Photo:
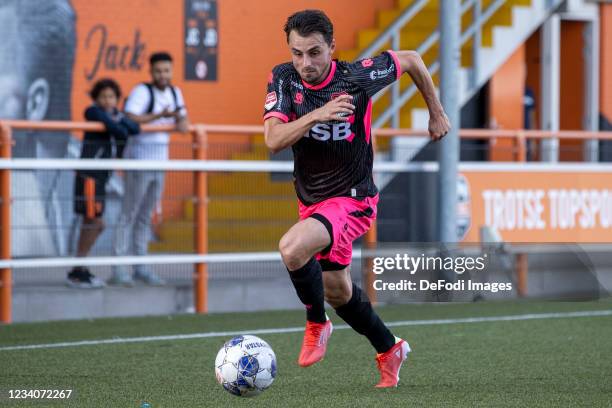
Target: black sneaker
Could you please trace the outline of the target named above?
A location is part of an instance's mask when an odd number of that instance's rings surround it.
[[[66,282],[69,287],[86,289],[90,289],[101,288],[105,286],[104,282],[95,276],[90,272],[88,268],[82,267],[75,267],[68,273]]]

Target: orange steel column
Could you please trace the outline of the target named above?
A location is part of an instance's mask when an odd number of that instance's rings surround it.
[[[528,255],[524,253],[516,255],[516,271],[517,289],[517,293],[519,297],[525,297],[527,294],[527,286],[528,264]]]
[[[195,203],[194,207],[195,223],[195,232],[194,236],[196,253],[202,255],[208,253],[208,237],[207,196],[207,174],[203,171],[196,171],[194,177]],[[194,266],[194,300],[196,313],[207,313],[208,307],[207,301],[208,297],[208,276],[206,263],[196,263]],[[197,126],[194,135],[194,160],[207,160],[207,134],[205,129],[201,126]]]
[[[11,257],[11,244],[10,240],[11,230],[11,195],[10,182],[11,174],[10,169],[2,169],[0,173],[0,259],[9,260]],[[11,323],[12,317],[12,274],[10,268],[2,268],[0,271],[0,322],[5,323]],[[0,126],[0,157],[3,159],[11,159],[12,130],[4,124]]]
[[[521,162],[525,162],[527,159],[526,144],[526,140],[524,132],[520,131],[519,131],[516,136],[515,140],[516,146],[516,161]]]

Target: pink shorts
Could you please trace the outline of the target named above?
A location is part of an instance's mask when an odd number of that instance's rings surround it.
[[[318,220],[325,226],[331,236],[331,244],[315,256],[320,262],[323,270],[342,270],[351,263],[353,241],[366,233],[376,218],[379,195],[368,197],[361,201],[348,197],[336,197],[308,206],[298,201],[300,221],[310,217]]]

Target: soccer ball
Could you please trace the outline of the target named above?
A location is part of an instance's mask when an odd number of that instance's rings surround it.
[[[252,335],[241,335],[228,340],[219,351],[215,360],[215,373],[217,381],[222,385],[225,390],[236,396],[249,397],[258,395],[264,390],[270,387],[276,375],[276,359],[274,351],[264,340]]]

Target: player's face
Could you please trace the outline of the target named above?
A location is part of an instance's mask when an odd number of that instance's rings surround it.
[[[160,89],[164,89],[171,84],[172,74],[172,63],[169,61],[157,61],[151,68],[151,73],[154,85]]]
[[[306,37],[301,37],[295,30],[290,32],[288,44],[292,55],[292,60],[294,67],[302,78],[304,82],[315,85],[323,81],[328,73],[335,47],[335,39],[331,44],[327,44],[322,34],[318,33],[314,33]]]
[[[115,110],[113,109],[117,107],[118,99],[116,94],[112,88],[104,88],[99,94],[96,100],[96,104],[104,110],[109,112]]]

